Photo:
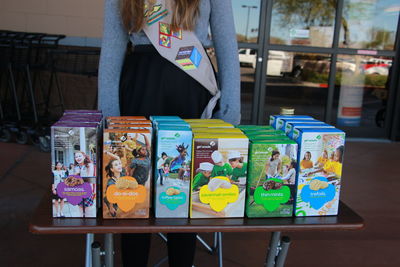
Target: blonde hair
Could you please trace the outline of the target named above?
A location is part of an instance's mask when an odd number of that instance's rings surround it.
[[[171,29],[175,31],[179,28],[186,30],[193,31],[194,29],[196,19],[199,14],[199,8],[200,0],[174,0],[174,4],[172,10],[172,14]],[[144,15],[145,9],[145,0],[122,0],[121,12],[122,16],[122,20],[125,27],[129,32],[139,32],[143,28],[145,21]],[[151,7],[155,4],[156,0],[148,0],[148,6]]]

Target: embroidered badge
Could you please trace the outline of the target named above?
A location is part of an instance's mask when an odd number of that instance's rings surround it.
[[[181,47],[178,52],[175,61],[185,70],[190,70],[198,68],[199,65],[201,61],[202,57],[200,53],[196,47],[192,46],[188,46],[186,47]]]
[[[176,31],[172,31],[172,36],[178,39],[182,40],[182,30],[180,29]]]
[[[145,6],[146,11],[145,9],[144,16],[147,17],[151,16],[161,10],[162,6],[162,4],[158,4],[153,6],[151,10],[148,10],[147,7],[147,3]]]
[[[147,19],[147,24],[150,25],[154,24],[155,23],[163,18],[168,15],[168,11],[169,10],[165,9],[164,10],[152,16],[149,16],[148,21]]]
[[[163,22],[159,22],[159,30],[160,34],[168,35],[169,36],[171,35],[171,31],[170,26],[169,24]]]
[[[159,41],[159,45],[160,45],[167,48],[171,48],[171,37],[166,35],[160,34]]]
[[[163,22],[159,22],[159,45],[160,45],[167,48],[171,48],[172,37],[179,38],[177,39],[182,39],[182,31],[183,30],[179,29],[176,31],[172,31],[171,28],[170,24]]]

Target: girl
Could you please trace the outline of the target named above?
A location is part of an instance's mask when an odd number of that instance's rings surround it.
[[[322,156],[320,156],[317,160],[317,161],[314,165],[314,167],[318,168],[322,168],[327,162],[329,159],[327,150],[325,149],[323,152]]]
[[[344,146],[339,146],[332,154],[332,160],[328,160],[324,165],[322,168],[317,169],[317,170],[307,174],[307,176],[309,176],[316,173],[321,172],[326,176],[329,177],[335,177],[339,179],[341,178],[342,168],[343,155],[344,151]]]
[[[126,135],[126,141],[122,144],[124,144],[125,153],[124,153],[126,156],[126,161],[130,164],[134,157],[132,153],[134,149],[136,149],[137,144],[137,140],[138,134],[129,133],[127,134]]]
[[[82,151],[76,151],[74,155],[75,162],[75,175],[78,175],[83,178],[86,177],[91,177],[95,176],[95,169],[94,165],[90,159],[88,155],[87,155]],[[85,217],[85,209],[93,205],[93,200],[90,196],[89,198],[83,198],[83,200],[78,204],[81,217]]]
[[[267,179],[273,177],[279,176],[281,172],[282,164],[280,157],[280,152],[276,150],[272,151],[270,160],[267,162],[266,167],[266,173]]]
[[[232,168],[230,164],[228,163],[224,163],[223,157],[221,153],[217,150],[211,153],[211,159],[213,160],[214,164],[211,174],[212,179],[213,178],[217,176],[224,176],[228,178],[231,178],[232,172]]]
[[[168,157],[168,155],[164,152],[162,152],[160,157],[157,162],[157,171],[158,177],[160,181],[160,185],[163,185],[163,180],[165,172],[164,171],[164,166],[165,162]]]
[[[137,146],[137,147],[133,152],[134,158],[130,166],[130,176],[134,177],[137,180],[138,184],[145,185],[145,184],[149,177],[149,172],[151,164],[150,144],[148,139],[146,135],[144,134],[140,134],[144,137],[145,141],[145,146]]]
[[[183,178],[186,179],[190,179],[190,165],[187,163],[185,163],[185,165],[183,169],[184,169]]]
[[[344,146],[339,146],[335,151],[333,154],[333,160],[327,162],[323,167],[323,172],[328,176],[332,176],[336,177],[340,179],[341,178],[342,168],[343,155],[344,151]]]
[[[300,164],[302,170],[303,169],[309,169],[313,167],[313,162],[311,160],[311,156],[312,158],[311,152],[307,151],[308,152],[305,152],[303,159]]]
[[[113,159],[117,159],[121,161],[122,166],[123,170],[125,173],[129,173],[129,170],[128,170],[130,162],[127,165],[127,160],[123,149],[119,146],[112,145],[108,147],[108,149],[105,148],[104,150],[104,154],[106,154],[110,160]],[[107,161],[106,159],[105,161]]]
[[[296,172],[296,161],[292,160],[288,166],[288,169],[286,173],[281,179],[285,181],[286,181],[287,184],[291,184],[293,185],[295,184]]]
[[[105,0],[104,32],[103,36],[99,70],[99,107],[105,116],[130,115],[175,115],[188,118],[211,117],[212,107],[220,94],[219,110],[213,115],[233,124],[240,124],[240,72],[231,0]],[[195,234],[168,234],[169,266],[192,266],[194,255],[196,238]],[[140,241],[138,235],[122,235],[123,263],[127,265],[146,266],[150,239],[150,234],[143,234]],[[207,55],[202,47],[214,44],[219,72],[219,88],[215,90],[216,81]],[[197,61],[179,64],[176,60],[184,60],[189,52],[196,56]],[[124,58],[128,41],[135,44],[133,51]],[[203,67],[209,70],[203,73]],[[186,41],[193,40],[193,44]]]
[[[185,147],[183,143],[176,148],[179,154],[178,156],[173,159],[170,163],[170,171],[174,173],[178,172],[178,177],[179,179],[183,179],[184,169],[183,170],[183,165],[186,159],[188,145]]]
[[[192,191],[198,191],[204,185],[208,184],[208,183],[210,179],[211,175],[214,165],[208,162],[202,162],[204,163],[200,163],[199,167],[196,172],[198,173],[194,176],[192,184]]]
[[[231,180],[234,182],[238,182],[240,177],[247,177],[247,163],[245,162],[243,162],[243,157],[241,157],[240,152],[236,151],[231,151],[233,152],[229,153],[228,158],[229,163],[233,169],[232,172]]]
[[[66,172],[63,167],[63,164],[57,161],[53,171],[54,182],[52,185],[52,197],[54,205],[54,208],[56,215],[54,216],[59,217],[64,217],[63,211],[64,203],[64,199],[58,196],[57,191],[57,187],[59,183],[63,182],[63,180],[66,176]]]
[[[75,162],[75,175],[79,175],[82,177],[93,177],[94,175],[94,165],[90,159],[88,155],[81,151],[76,151],[74,155]]]
[[[73,163],[70,163],[68,169],[68,174],[66,175],[74,175],[75,174],[74,171],[75,173],[74,167],[75,167]]]
[[[164,163],[163,170],[165,179],[166,181],[168,176],[169,177],[170,168],[168,163]]]
[[[107,175],[108,180],[107,181],[107,186],[106,190],[111,185],[116,184],[117,181],[120,177],[125,175],[123,170],[121,161],[118,159],[111,159],[105,168]],[[115,217],[118,207],[118,205],[109,203],[106,197],[107,196],[104,196],[104,200],[107,206],[112,217]]]

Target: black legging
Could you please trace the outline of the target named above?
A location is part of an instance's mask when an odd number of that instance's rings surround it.
[[[151,44],[144,46],[136,46],[133,53],[126,56],[121,74],[120,85],[120,107],[122,116],[136,116],[140,115],[148,117],[152,115],[176,115],[182,118],[199,118],[211,97],[211,94],[198,82],[193,79],[189,75],[161,56]],[[192,233],[174,233],[168,235],[168,245],[169,265],[172,267],[191,267],[194,259],[196,240],[196,234]],[[124,266],[136,266],[141,267],[147,266],[150,244],[151,234],[122,234],[121,240],[122,244],[122,257]]]
[[[151,234],[147,233],[143,234],[121,234],[122,259],[124,267],[129,267],[133,266],[138,267],[146,267],[148,262],[148,257],[150,248]],[[195,253],[196,235],[195,233],[171,233],[167,234],[168,242],[168,254],[169,266],[174,267],[191,267],[193,263]]]

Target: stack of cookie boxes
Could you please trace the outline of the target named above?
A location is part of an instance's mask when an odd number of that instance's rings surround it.
[[[279,116],[271,116],[270,122],[275,122],[276,127],[281,127],[286,130],[286,134],[294,140],[298,145],[298,153],[297,178],[296,187],[297,191],[295,199],[295,216],[314,216],[337,215],[338,211],[343,159],[345,136],[344,132],[320,121],[308,118],[306,122],[303,116],[298,117],[277,115]]]
[[[250,141],[249,150],[249,159],[247,189],[246,210],[246,214],[248,218],[261,217],[289,217],[293,216],[293,209],[295,196],[296,192],[295,188],[298,145],[292,140],[287,137],[283,131],[277,130],[270,126],[243,126],[238,126],[248,137]]]
[[[152,181],[151,177],[152,169],[152,123],[144,117],[138,116],[124,117],[107,117],[106,126],[103,135],[103,151],[102,182],[103,218],[109,219],[130,218],[148,218],[150,213],[150,192]]]
[[[156,218],[188,218],[190,194],[190,185],[191,175],[190,170],[191,164],[192,142],[192,132],[188,123],[175,116],[152,116],[151,118],[155,135],[154,141],[155,152],[153,165],[154,171],[154,206]]]
[[[96,217],[98,202],[98,198],[99,178],[98,180],[99,166],[98,151],[100,151],[101,127],[102,115],[100,111],[92,110],[66,110],[64,114],[51,128],[51,169],[53,176],[52,189],[52,195],[53,217]]]
[[[240,125],[236,127],[219,119],[182,119],[176,116],[153,116],[148,120],[142,116],[120,117],[107,117],[105,130],[101,129],[101,115],[100,111],[79,110],[67,112],[52,128],[53,213],[57,217],[96,217],[97,199],[102,201],[103,218],[109,219],[132,218],[149,218],[152,199],[156,218],[218,218],[241,217],[279,217],[336,215],[338,211],[339,196],[345,134],[332,126],[307,116],[271,116],[271,126]],[[96,191],[99,187],[97,176],[102,173],[101,199]],[[102,157],[102,167],[98,162],[97,156]],[[153,182],[155,191],[151,192]]]
[[[191,218],[214,218],[237,217],[243,217],[244,213],[247,175],[248,149],[248,138],[240,129],[234,128],[231,124],[218,120],[187,120],[191,127],[193,132],[192,176],[191,192],[190,215]]]

